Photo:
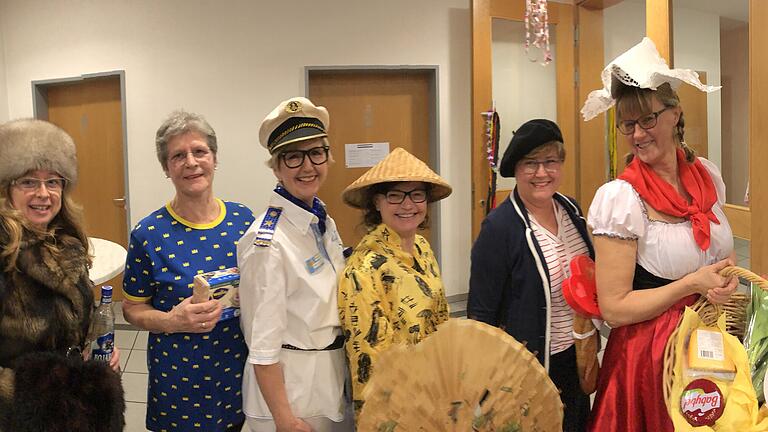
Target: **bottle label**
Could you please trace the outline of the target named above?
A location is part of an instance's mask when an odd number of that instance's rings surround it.
[[[92,353],[92,359],[99,361],[108,362],[110,361],[113,352],[114,342],[114,333],[107,333],[100,336],[94,342]]]

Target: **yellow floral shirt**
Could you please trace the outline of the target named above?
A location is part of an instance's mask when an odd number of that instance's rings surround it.
[[[375,368],[377,355],[393,344],[402,343],[415,344],[436,330],[436,326],[450,318],[439,268],[429,244],[422,236],[416,235],[412,254],[402,250],[400,236],[384,224],[381,224],[362,239],[348,260],[345,270],[340,278],[338,299],[341,324],[347,338],[346,349],[349,360],[352,379],[355,410],[358,415],[364,402],[362,392]]]

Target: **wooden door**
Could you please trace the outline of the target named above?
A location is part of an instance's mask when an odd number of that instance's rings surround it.
[[[374,143],[388,142],[390,151],[400,146],[425,162],[429,162],[430,118],[433,104],[430,98],[431,71],[417,70],[351,71],[345,70],[328,70],[324,71],[309,71],[309,97],[315,104],[324,106],[328,109],[330,117],[329,139],[335,163],[330,168],[328,177],[318,196],[327,204],[329,213],[335,220],[345,246],[355,246],[365,233],[362,223],[362,212],[351,208],[342,202],[341,193],[351,183],[364,173],[369,168],[345,168],[345,144]],[[420,234],[430,239],[429,229]]]
[[[78,170],[78,183],[73,192],[73,199],[83,207],[87,236],[106,239],[126,247],[128,238],[125,204],[125,183],[123,143],[121,91],[119,76],[88,79],[72,83],[58,84],[47,87],[48,120],[62,128],[72,136],[77,148]],[[116,300],[122,298],[122,277],[119,276],[103,284],[114,286],[113,296]],[[95,287],[97,299],[100,295],[100,287]]]

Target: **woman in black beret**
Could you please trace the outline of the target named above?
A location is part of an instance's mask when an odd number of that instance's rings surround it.
[[[515,177],[518,183],[511,195],[487,216],[472,250],[470,284],[467,310],[469,318],[500,327],[527,346],[544,366],[561,393],[561,398],[565,406],[564,431],[584,431],[589,410],[589,397],[581,390],[578,378],[573,333],[573,311],[564,299],[561,288],[562,281],[569,275],[568,263],[577,255],[595,256],[581,211],[575,200],[557,192],[560,185],[565,152],[561,131],[554,122],[542,118],[525,122],[515,133],[502,159],[499,173],[504,177]]]

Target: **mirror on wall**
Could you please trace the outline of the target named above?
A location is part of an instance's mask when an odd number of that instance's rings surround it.
[[[556,69],[557,55],[555,48],[556,25],[549,25],[550,48],[553,60],[548,65],[542,65],[543,54],[539,48],[531,47],[527,55],[524,48],[525,36],[525,22],[494,18],[492,22],[492,78],[493,100],[501,121],[499,145],[499,161],[513,136],[513,131],[523,123],[534,118],[545,118],[557,121]],[[509,190],[514,188],[515,184],[514,178],[503,178],[499,176],[497,184],[497,190]]]
[[[695,91],[680,93],[681,101],[685,115],[685,140],[699,153],[715,163],[721,170],[726,187],[726,200],[728,204],[744,206],[749,204],[746,199],[749,174],[749,134],[748,113],[749,91],[748,85],[749,55],[749,0],[673,0],[673,55],[675,67],[696,70],[707,84],[722,86],[722,90],[708,94]]]

